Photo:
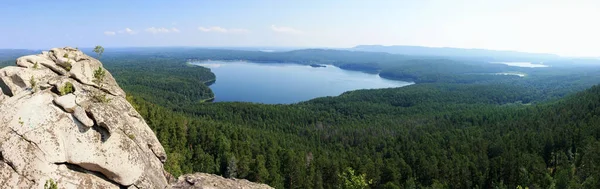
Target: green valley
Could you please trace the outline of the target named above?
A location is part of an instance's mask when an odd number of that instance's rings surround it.
[[[185,93],[189,85],[198,85],[214,76],[201,67],[184,67],[183,61],[169,58],[188,57],[218,58],[226,55],[233,59],[251,59],[248,55],[232,56],[239,51],[224,51],[223,56],[209,49],[207,55],[171,54],[165,57],[153,56],[148,60],[128,60],[141,65],[123,64],[125,59],[108,57],[104,61],[130,95],[129,99],[152,127],[169,153],[167,167],[174,175],[199,171],[266,183],[277,188],[337,188],[345,184],[343,172],[350,167],[357,174],[365,174],[371,188],[401,188],[422,187],[445,188],[514,188],[518,186],[541,188],[569,186],[585,188],[598,187],[600,176],[596,170],[600,150],[599,87],[589,87],[597,83],[600,75],[597,67],[538,70],[442,59],[424,59],[395,63],[391,60],[381,62],[369,56],[386,57],[394,55],[312,50],[317,54],[302,54],[319,61],[307,60],[303,62],[331,63],[343,67],[341,63],[349,60],[337,59],[336,54],[351,55],[357,59],[391,68],[382,70],[382,74],[396,74],[412,73],[418,84],[401,88],[351,91],[336,97],[325,97],[290,105],[270,105],[247,103],[197,103],[201,99],[210,96],[210,92]],[[519,71],[530,74],[524,78],[505,76],[468,75],[464,73]],[[139,84],[135,78],[151,77],[153,82]],[[176,72],[190,74],[178,81]],[[163,90],[187,95],[161,94]],[[197,86],[198,91],[209,90]]]
[[[166,169],[176,176],[186,173],[203,172],[264,183],[277,188],[345,188],[352,179],[373,188],[515,188],[519,186],[534,188],[600,188],[598,167],[600,160],[600,87],[594,86],[600,79],[599,68],[592,66],[553,67],[541,69],[524,68],[447,58],[413,57],[387,54],[324,50],[295,51],[270,54],[260,52],[219,50],[166,48],[107,52],[102,56],[102,61],[128,95],[129,100],[155,132],[168,154]],[[362,69],[372,64],[382,76],[401,79],[412,78],[417,84],[400,88],[349,91],[337,97],[324,97],[289,105],[272,105],[241,102],[203,102],[215,96],[207,85],[216,78],[209,69],[187,64],[188,59],[252,60],[258,62],[293,61],[299,64],[331,64],[345,68],[350,64]],[[475,74],[470,73],[512,72],[526,73],[527,77]]]

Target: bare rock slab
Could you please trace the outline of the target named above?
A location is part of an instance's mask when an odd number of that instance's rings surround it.
[[[66,47],[53,49],[38,55],[32,55],[19,58],[16,62],[18,66],[11,66],[0,69],[0,188],[43,188],[46,181],[52,179],[58,184],[59,188],[223,188],[271,188],[267,185],[252,183],[246,180],[228,179],[208,174],[198,173],[179,178],[178,182],[167,180],[168,173],[163,168],[167,159],[166,152],[154,133],[134,108],[125,98],[125,94],[108,71],[100,84],[94,83],[93,70],[100,68],[104,69],[101,62],[73,48]],[[76,91],[60,97],[57,91],[50,88],[61,88],[68,80]],[[100,102],[93,98],[94,94],[111,96],[109,102]],[[71,68],[60,66],[66,62],[70,64]],[[41,90],[31,90],[33,85]]]
[[[87,127],[92,127],[94,124],[93,120],[88,117],[85,111],[82,107],[78,106],[76,106],[73,113],[73,116],[84,125]]]
[[[207,188],[214,189],[271,189],[273,188],[265,184],[253,183],[247,180],[243,179],[230,179],[219,176],[209,174],[201,173],[194,173],[180,176],[177,182],[172,185],[173,188],[190,189],[203,189]]]
[[[66,94],[68,95],[61,96],[54,99],[54,102],[61,107],[61,108],[70,113],[73,113],[75,109],[77,106],[76,101],[75,103],[76,96],[72,94]]]

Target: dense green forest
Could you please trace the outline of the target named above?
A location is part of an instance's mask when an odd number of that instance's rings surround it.
[[[180,112],[174,112],[136,97],[129,97],[135,106],[153,128],[169,153],[167,168],[174,174],[199,171],[267,183],[277,188],[337,188],[345,183],[340,175],[348,166],[358,173],[364,173],[372,188],[406,188],[423,187],[446,188],[514,188],[519,185],[540,188],[556,187],[595,188],[600,187],[598,167],[600,160],[600,86],[558,101],[531,106],[511,102],[521,101],[518,95],[504,96],[513,92],[509,86],[454,86],[416,85],[398,89],[350,91],[338,97],[321,98],[294,105],[265,105],[246,103],[220,103],[197,105]]]
[[[324,64],[332,64],[345,69],[376,73],[385,78],[407,81],[413,81],[418,84],[425,83],[478,84],[506,84],[522,87],[526,94],[537,101],[560,98],[567,94],[586,89],[600,81],[600,67],[587,65],[592,63],[588,60],[584,66],[576,63],[581,61],[577,59],[556,61],[569,62],[574,66],[565,67],[561,66],[542,68],[531,68],[513,67],[501,64],[493,64],[477,59],[408,56],[395,54],[316,49],[299,50],[286,52],[271,53],[255,51],[228,50],[189,48],[135,48],[131,49],[116,49],[105,53],[102,60],[105,65],[116,77],[120,85],[129,93],[136,96],[142,95],[146,99],[155,98],[149,101],[171,108],[179,108],[183,105],[213,98],[214,96],[206,84],[216,79],[208,68],[190,66],[184,63],[190,60],[242,60],[271,63]],[[497,73],[508,72],[523,73],[527,77],[521,77],[513,75],[493,75]],[[196,90],[186,86],[197,86]]]
[[[337,97],[327,97],[290,105],[269,105],[246,103],[206,103],[172,107],[134,95],[128,97],[155,131],[169,153],[167,168],[175,175],[198,171],[262,182],[278,188],[343,188],[348,181],[344,175],[350,168],[356,176],[364,173],[364,181],[372,188],[513,188],[520,186],[535,188],[599,188],[598,174],[594,167],[600,160],[596,152],[600,150],[598,119],[598,87],[558,100],[568,94],[588,88],[599,81],[597,68],[544,69],[540,71],[529,68],[508,68],[502,65],[482,65],[472,62],[466,63],[434,58],[406,60],[393,66],[376,61],[369,63],[388,66],[382,73],[414,73],[417,85],[394,89],[365,90],[351,91]],[[326,63],[332,59],[327,52],[340,53],[350,61],[367,57],[347,52],[311,50],[319,53],[315,55],[300,53],[299,57],[324,57],[317,63]],[[485,75],[475,73],[488,72],[513,71],[527,73],[528,77]],[[278,60],[244,58],[240,56],[228,60],[244,59],[262,62],[287,62]],[[222,59],[213,51],[208,51],[205,59]],[[396,56],[374,54],[368,56]]]
[[[176,107],[188,104],[210,100],[215,97],[211,90],[207,85],[215,81],[215,76],[209,69],[197,66],[187,65],[186,60],[166,57],[151,57],[129,54],[125,55],[114,55],[116,56],[105,55],[102,60],[103,64],[115,75],[117,81],[122,88],[129,93],[168,107]]]
[[[600,188],[600,86],[593,86],[600,81],[598,67],[570,67],[533,69],[434,57],[412,57],[392,54],[325,50],[307,50],[268,54],[260,52],[174,48],[174,49],[107,52],[101,60],[128,94],[128,99],[140,113],[155,132],[169,155],[165,168],[174,175],[195,172],[204,172],[265,183],[277,188],[515,188],[519,186],[533,188]],[[214,96],[206,84],[216,78],[208,69],[186,65],[188,59],[250,60],[260,62],[326,63],[344,67],[361,67],[361,71],[376,71],[389,78],[414,80],[417,84],[400,88],[350,91],[336,97],[325,97],[288,105],[271,105],[233,102],[208,103],[203,101]],[[526,73],[527,77],[488,75],[488,73],[515,72]],[[369,69],[360,66],[371,65]]]

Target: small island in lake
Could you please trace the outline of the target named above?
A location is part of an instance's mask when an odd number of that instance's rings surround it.
[[[310,64],[311,67],[317,68],[324,67],[328,67],[326,65],[316,64]]]

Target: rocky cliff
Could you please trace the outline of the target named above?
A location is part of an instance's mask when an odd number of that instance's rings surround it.
[[[195,174],[185,175],[177,179],[167,179],[169,174],[164,171],[163,164],[166,160],[166,153],[154,134],[142,118],[125,99],[125,94],[110,73],[104,69],[100,62],[76,49],[68,48],[55,48],[38,55],[25,56],[17,59],[17,66],[6,67],[0,70],[0,188],[42,188],[46,182],[55,181],[60,188],[243,188],[270,188],[265,185],[251,183],[247,181],[230,179],[204,174]]]

